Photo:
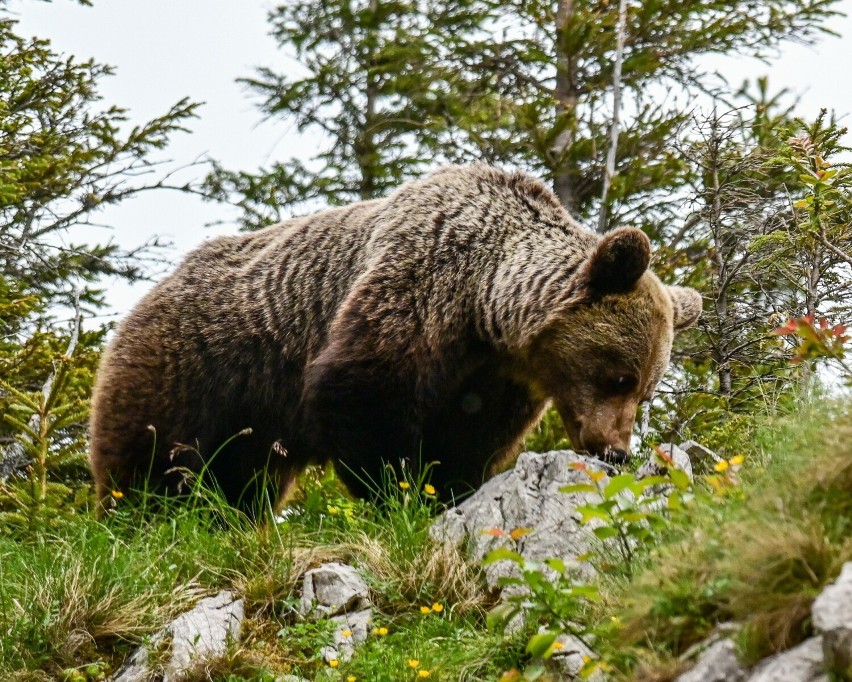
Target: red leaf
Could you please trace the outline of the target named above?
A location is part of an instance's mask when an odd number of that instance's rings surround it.
[[[797,322],[793,319],[791,319],[783,325],[776,328],[772,333],[779,336],[792,334],[796,332],[797,328]]]
[[[669,454],[665,453],[661,447],[655,444],[654,448],[659,456],[666,462],[671,465],[674,465],[674,462],[672,458]]]

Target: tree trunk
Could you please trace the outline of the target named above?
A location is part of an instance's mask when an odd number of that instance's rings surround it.
[[[375,85],[371,82],[373,77],[368,76],[368,83],[366,89],[366,105],[363,129],[360,133],[360,143],[358,153],[358,161],[361,177],[359,189],[359,196],[361,200],[367,200],[375,198],[377,193],[375,168],[376,160],[374,137],[372,129],[374,124],[377,93]]]
[[[721,223],[722,207],[721,185],[719,173],[721,144],[721,135],[718,129],[719,120],[714,110],[711,129],[711,155],[712,201],[710,209],[710,223],[714,244],[714,262],[717,270],[716,277],[717,287],[715,299],[716,318],[718,322],[719,337],[715,360],[716,359],[720,394],[724,396],[730,396],[732,389],[732,376],[729,353],[729,335],[731,331],[731,320],[729,320],[729,288],[731,283],[727,266],[727,255],[730,247],[724,233],[724,227]]]
[[[378,88],[371,68],[374,57],[373,50],[367,57],[364,67],[366,67],[365,108],[363,126],[359,133],[356,151],[360,175],[359,196],[361,200],[367,200],[375,198],[377,194],[376,177],[376,166],[377,158],[374,137],[375,116],[378,97]],[[369,7],[374,22],[378,4],[378,0],[370,0]]]
[[[623,52],[626,30],[627,6],[627,0],[620,0],[616,34],[616,52],[613,73],[613,110],[610,131],[610,138],[604,173],[600,212],[597,231],[602,234],[606,232],[607,221],[608,217],[607,204],[608,194],[611,183],[615,175],[615,168],[618,140],[620,129],[621,85]]]
[[[556,20],[556,80],[555,85],[556,109],[555,113],[557,120],[564,117],[568,119],[566,127],[556,140],[552,150],[554,165],[554,176],[553,183],[554,191],[562,204],[575,217],[579,216],[579,200],[577,194],[577,176],[575,164],[566,151],[574,144],[576,131],[576,113],[578,98],[574,55],[569,53],[566,44],[566,30],[574,13],[574,0],[558,0]]]

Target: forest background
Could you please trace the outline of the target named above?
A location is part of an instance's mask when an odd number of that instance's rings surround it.
[[[180,210],[151,225],[150,202],[210,201],[220,229],[252,229],[328,205],[385,195],[397,185],[442,163],[479,160],[527,170],[551,184],[567,209],[589,227],[602,232],[618,224],[633,224],[647,231],[656,246],[655,268],[666,280],[698,286],[707,302],[702,324],[677,350],[677,368],[642,424],[642,436],[696,435],[719,446],[738,417],[782,399],[807,376],[789,363],[791,344],[775,330],[790,320],[807,316],[818,347],[807,351],[841,360],[850,293],[849,181],[838,112],[799,100],[793,87],[778,88],[769,77],[728,83],[715,69],[726,59],[753,66],[754,57],[769,60],[790,46],[809,46],[829,37],[840,21],[842,4],[827,0],[751,3],[625,3],[622,60],[616,59],[620,7],[614,3],[373,2],[293,2],[269,10],[269,28],[280,59],[245,72],[239,84],[258,108],[255,117],[279,135],[260,168],[234,168],[209,155],[172,160],[165,147],[205,118],[203,106],[184,96],[148,121],[137,121],[117,103],[99,100],[101,85],[115,78],[108,67],[55,53],[48,42],[30,42],[12,14],[101,12],[85,3],[4,5],[4,100],[6,109],[3,199],[3,380],[23,392],[42,391],[70,342],[76,309],[84,320],[66,382],[82,417],[93,370],[108,327],[109,293],[116,281],[143,282],[161,275],[175,260],[162,235],[202,222]],[[843,79],[841,60],[815,52],[812,74],[835,71]],[[136,210],[135,238],[102,229]],[[84,439],[84,419],[60,430],[79,447]],[[0,426],[0,446],[19,450],[14,426]],[[228,138],[234,122],[217,120],[216,136]],[[156,55],[159,39],[139,31]],[[228,16],[202,15],[222,27]],[[619,129],[612,126],[618,94]],[[183,8],[185,22],[201,16]],[[113,7],[110,21],[122,21]]]

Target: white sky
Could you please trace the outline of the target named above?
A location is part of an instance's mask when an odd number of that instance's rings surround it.
[[[95,0],[95,7],[84,7],[68,0],[45,3],[32,0],[12,0],[8,6],[20,20],[19,33],[50,39],[56,51],[116,66],[116,76],[101,81],[100,90],[106,104],[127,107],[132,121],[140,122],[164,113],[182,97],[205,102],[198,119],[191,122],[192,134],[175,135],[166,156],[182,165],[206,154],[233,170],[254,170],[274,160],[298,156],[309,157],[318,143],[283,123],[263,122],[249,96],[234,79],[252,75],[256,66],[270,66],[280,71],[298,67],[280,51],[268,33],[267,12],[277,3],[267,0]],[[772,92],[784,86],[801,96],[799,114],[811,118],[824,106],[844,116],[852,112],[852,17],[835,19],[830,27],[842,37],[822,39],[816,47],[788,46],[770,65],[746,60],[721,59],[713,61],[735,86],[746,78],[767,74]],[[115,228],[114,233],[104,228],[89,239],[104,242],[111,238],[129,249],[159,234],[175,244],[169,255],[176,262],[182,253],[213,235],[236,232],[234,225],[204,226],[235,216],[229,208],[175,192],[159,191],[140,196],[97,217]],[[144,283],[131,287],[121,281],[108,283],[108,302],[119,315],[127,311],[150,285]],[[843,0],[836,7],[852,15],[852,0]]]

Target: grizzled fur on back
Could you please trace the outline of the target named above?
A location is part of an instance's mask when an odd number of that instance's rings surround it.
[[[102,360],[93,400],[91,465],[101,497],[142,484],[177,493],[186,471],[212,476],[233,503],[250,504],[261,493],[282,496],[296,474],[309,463],[336,460],[338,472],[355,493],[365,494],[365,481],[380,480],[383,463],[439,461],[432,479],[445,495],[462,493],[479,484],[493,464],[510,454],[551,397],[547,377],[536,376],[530,349],[596,278],[589,262],[601,239],[577,226],[546,187],[526,175],[480,166],[446,168],[403,186],[386,199],[363,202],[286,222],[254,233],[214,239],[192,252],[175,272],[158,284],[123,321]],[[674,307],[665,295],[655,322],[671,332]],[[629,284],[605,291],[611,297],[642,289]],[[635,267],[643,278],[647,260]]]

